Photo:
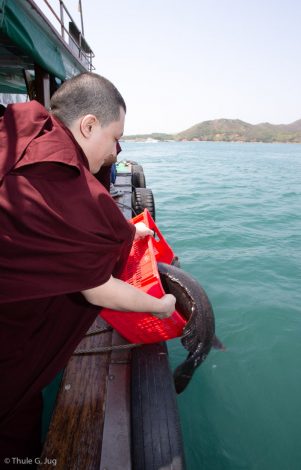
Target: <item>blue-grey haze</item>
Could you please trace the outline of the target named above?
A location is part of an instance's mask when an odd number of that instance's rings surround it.
[[[164,142],[160,143],[124,143],[121,158],[135,160],[143,165],[148,186],[154,191],[158,225],[181,260],[182,268],[196,277],[208,293],[215,311],[217,334],[227,348],[226,352],[211,351],[206,361],[197,371],[189,387],[178,399],[184,438],[187,470],[299,470],[301,466],[301,389],[301,267],[301,145],[194,142]],[[179,340],[172,340],[169,344],[172,367],[176,366],[186,354]]]

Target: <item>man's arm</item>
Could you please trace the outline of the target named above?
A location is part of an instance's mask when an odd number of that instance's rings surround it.
[[[107,282],[97,287],[82,291],[82,293],[86,299],[91,304],[122,311],[144,312],[148,312],[161,319],[169,317],[175,309],[175,304],[176,300],[174,296],[170,294],[166,294],[160,299],[154,297],[147,294],[135,287],[111,276]]]

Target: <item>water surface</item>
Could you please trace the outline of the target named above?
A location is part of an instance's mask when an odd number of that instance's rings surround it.
[[[301,412],[300,400],[301,370],[300,364],[301,350],[301,217],[301,145],[275,144],[254,144],[195,142],[164,142],[160,143],[123,143],[123,152],[120,157],[137,161],[144,166],[147,185],[155,193],[157,224],[181,260],[182,268],[196,277],[208,293],[215,311],[217,334],[227,348],[226,352],[212,351],[205,362],[197,371],[188,389],[178,398],[188,470],[299,470],[301,466],[301,441],[300,434]],[[173,368],[186,356],[185,352],[178,339],[168,343]]]

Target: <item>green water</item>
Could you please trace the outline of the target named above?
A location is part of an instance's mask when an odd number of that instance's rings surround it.
[[[182,268],[196,277],[208,293],[215,311],[217,334],[227,348],[226,352],[212,351],[205,362],[197,371],[188,389],[178,398],[188,470],[299,470],[301,466],[301,444],[300,431],[301,415],[300,396],[301,374],[300,360],[301,354],[301,216],[301,145],[217,143],[167,143],[124,143],[120,157],[138,161],[144,167],[147,185],[154,191],[158,225],[181,260]],[[186,355],[179,341],[175,340],[169,343],[172,366],[176,366]]]

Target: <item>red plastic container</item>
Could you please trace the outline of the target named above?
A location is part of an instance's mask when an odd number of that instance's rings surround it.
[[[156,233],[154,238],[149,236],[134,241],[126,266],[120,278],[126,282],[135,286],[147,293],[155,297],[160,298],[164,295],[164,291],[160,279],[157,266],[157,262],[171,263],[174,257],[174,253],[162,235],[146,208],[143,213],[132,219],[132,223],[143,222]],[[153,343],[163,341],[180,336],[187,321],[176,311],[169,318],[161,320],[148,313],[126,312],[121,312],[105,308],[100,311],[100,316],[116,329],[119,333],[129,341],[133,343]]]

